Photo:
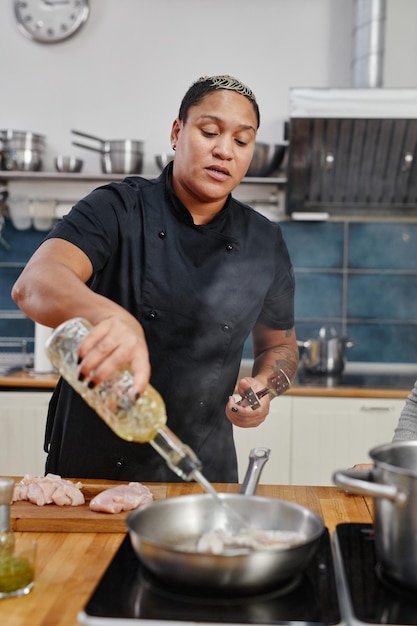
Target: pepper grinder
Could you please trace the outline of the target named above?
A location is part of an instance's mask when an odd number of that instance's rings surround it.
[[[12,479],[4,478],[0,478],[0,558],[6,556],[10,556],[13,554],[14,550],[15,539],[14,534],[10,527],[10,505],[13,498],[14,482]]]

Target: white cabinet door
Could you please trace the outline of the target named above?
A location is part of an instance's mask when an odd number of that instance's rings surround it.
[[[234,427],[234,436],[238,460],[239,482],[242,482],[247,469],[250,450],[255,447],[266,447],[271,449],[270,458],[264,467],[260,481],[261,484],[288,484],[290,476],[290,424],[292,397],[281,396],[272,401],[269,415],[263,423],[255,428],[242,428]]]
[[[29,474],[43,476],[45,469],[46,455],[43,451],[43,444],[48,404],[51,396],[51,392],[0,392],[0,475],[20,475]]]
[[[290,483],[308,485],[332,485],[332,475],[335,470],[350,467],[357,463],[372,462],[367,452],[377,445],[391,442],[397,422],[405,401],[394,399],[383,399],[294,397],[291,427],[291,462]]]

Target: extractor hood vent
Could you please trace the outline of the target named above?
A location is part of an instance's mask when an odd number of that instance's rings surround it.
[[[292,110],[289,125],[287,212],[292,213],[325,211],[331,214],[356,214],[367,215],[399,213],[417,215],[417,90],[354,89],[340,90],[292,90]]]

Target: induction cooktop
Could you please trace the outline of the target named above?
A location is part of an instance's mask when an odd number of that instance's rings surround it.
[[[269,626],[273,624],[330,626],[341,622],[329,534],[326,528],[313,559],[297,578],[264,593],[251,595],[233,595],[183,588],[179,589],[159,581],[146,570],[134,552],[128,534],[125,538],[101,580],[78,618],[80,623],[99,626],[136,623],[141,625],[172,624],[196,623],[211,626],[215,624],[252,624]]]

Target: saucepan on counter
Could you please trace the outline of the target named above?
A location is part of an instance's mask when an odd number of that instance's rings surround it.
[[[161,580],[177,586],[184,586],[190,589],[203,588],[205,592],[246,594],[264,591],[293,579],[302,573],[316,552],[320,538],[324,530],[323,520],[314,512],[297,504],[278,499],[253,495],[259,481],[260,472],[269,453],[268,449],[258,448],[251,451],[249,465],[241,492],[237,494],[218,493],[221,505],[210,494],[188,495],[157,501],[136,510],[127,517],[127,525],[132,545],[143,565]],[[196,549],[198,538],[216,529],[227,529],[235,521],[230,509],[238,514],[248,526],[267,531],[291,531],[302,536],[302,540],[295,544],[283,544],[279,547],[259,549],[242,548],[218,553],[201,552]]]
[[[373,496],[375,512],[374,529],[376,555],[384,574],[403,586],[417,590],[417,441],[400,441],[372,448],[369,454],[375,466],[370,471],[353,469],[336,471],[333,476],[334,484],[351,493],[368,496]]]
[[[76,146],[97,152],[101,154],[101,162],[102,172],[108,174],[141,174],[143,165],[144,145],[143,141],[127,139],[117,140],[106,140],[75,130],[71,130],[72,134],[92,140],[100,145],[93,146],[73,141],[72,144]]]
[[[353,342],[344,337],[339,337],[335,329],[324,326],[320,329],[318,338],[311,339],[296,342],[301,350],[301,354],[300,367],[307,372],[319,374],[338,375],[344,370],[346,357],[345,356],[345,349],[354,346]]]

